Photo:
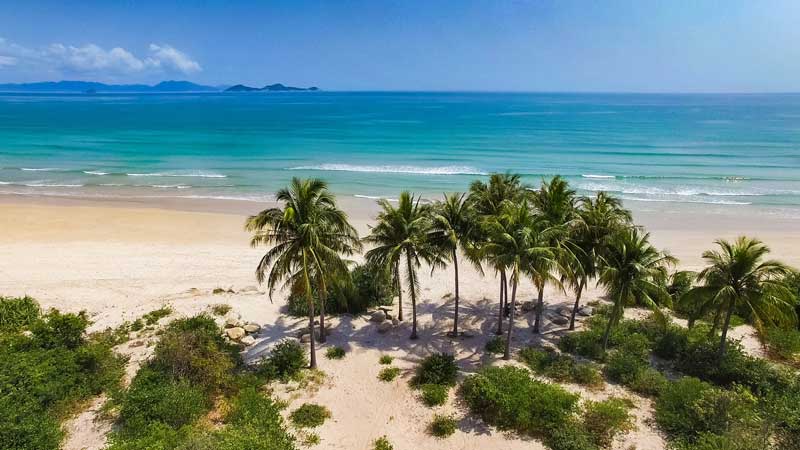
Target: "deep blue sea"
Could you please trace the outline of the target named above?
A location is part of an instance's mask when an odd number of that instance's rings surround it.
[[[260,94],[78,95],[0,94],[0,194],[109,197],[171,197],[264,200],[293,176],[326,178],[335,192],[345,196],[393,198],[404,188],[428,196],[466,189],[470,181],[496,171],[516,171],[531,183],[561,173],[583,194],[605,189],[627,200],[659,203],[664,209],[690,202],[723,205],[734,208],[749,204],[800,212],[800,95],[495,94],[491,93],[370,93],[305,92]]]

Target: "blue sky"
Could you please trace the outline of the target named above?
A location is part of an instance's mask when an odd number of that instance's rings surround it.
[[[262,84],[280,82],[301,86],[316,85],[329,90],[418,90],[732,92],[800,91],[800,0],[583,0],[532,0],[390,1],[386,0],[204,1],[12,1],[0,0],[0,83],[65,79],[88,79],[112,82],[156,82],[163,79],[186,79],[206,84]]]

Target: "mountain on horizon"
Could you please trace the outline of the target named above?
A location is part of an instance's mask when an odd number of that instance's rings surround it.
[[[268,91],[276,92],[283,91],[318,91],[319,89],[314,86],[306,88],[303,88],[291,86],[287,86],[280,83],[274,83],[276,84],[267,85],[261,88],[259,88],[238,84],[230,87],[225,90],[227,92],[245,92]]]
[[[217,87],[202,85],[187,81],[167,80],[154,85],[138,84],[110,84],[88,81],[63,80],[55,82],[12,83],[0,84],[0,92],[36,92],[67,93],[105,93],[176,92],[218,92],[223,90]]]

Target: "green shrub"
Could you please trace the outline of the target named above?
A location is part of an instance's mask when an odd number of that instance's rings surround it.
[[[274,401],[260,393],[257,388],[253,387],[242,390],[232,402],[231,408],[225,419],[227,426],[214,437],[218,444],[215,448],[223,450],[251,449],[256,450],[294,450],[294,438],[285,430],[279,407]]]
[[[17,449],[58,450],[63,436],[63,432],[58,419],[44,410],[41,406],[30,400],[22,400],[9,396],[0,396],[0,448],[9,449]]]
[[[294,425],[300,428],[313,428],[321,426],[331,415],[330,411],[325,407],[321,405],[308,403],[305,403],[290,414],[289,418]]]
[[[429,434],[439,438],[445,438],[454,434],[457,426],[456,420],[452,416],[438,415],[437,413],[434,417],[428,427]]]
[[[601,372],[594,364],[582,363],[577,363],[572,366],[571,375],[571,381],[577,384],[592,387],[601,387],[604,385],[604,381]]]
[[[39,317],[41,311],[38,302],[30,297],[26,296],[17,298],[0,297],[0,332],[18,331],[28,327]]]
[[[394,358],[389,355],[381,355],[380,359],[379,360],[379,364],[383,365],[387,365],[392,363]]]
[[[634,378],[627,383],[627,386],[639,394],[652,397],[657,397],[667,385],[668,381],[664,375],[657,370],[650,367],[647,367],[636,374]]]
[[[130,327],[131,331],[141,331],[145,326],[144,321],[140,318],[138,318],[132,322]]]
[[[213,315],[220,316],[224,316],[233,309],[232,308],[231,306],[227,304],[216,304],[211,306],[211,311]]]
[[[505,343],[506,341],[504,337],[500,336],[495,336],[488,341],[485,345],[485,351],[496,354],[503,354],[505,351]]]
[[[330,347],[327,349],[325,354],[327,359],[340,359],[344,358],[345,354],[345,350],[344,349],[340,347],[334,346],[335,347]]]
[[[607,362],[605,369],[606,374],[611,380],[625,384],[629,384],[635,380],[639,373],[649,367],[649,342],[646,337],[640,334],[634,334],[627,337],[622,343],[617,350],[613,351]]]
[[[671,360],[676,358],[680,354],[685,351],[689,344],[689,332],[684,328],[677,326],[669,326],[666,330],[654,339],[653,350],[654,354],[662,358]]]
[[[32,323],[30,329],[33,337],[39,347],[52,349],[59,348],[75,349],[85,342],[84,335],[85,331],[89,324],[88,318],[85,312],[74,314],[69,313],[63,314],[56,310],[52,310]]]
[[[546,445],[552,450],[598,450],[597,446],[594,442],[591,435],[583,428],[582,424],[569,421],[549,432],[545,439]]]
[[[283,340],[276,344],[273,348],[269,356],[262,362],[259,370],[269,378],[277,378],[282,380],[286,380],[293,377],[308,365],[304,347],[298,342],[294,340]]]
[[[386,367],[381,370],[378,375],[378,379],[385,382],[390,382],[394,380],[400,373],[400,369],[396,367]]]
[[[544,435],[572,417],[576,410],[578,395],[567,392],[559,386],[534,380],[526,369],[510,366],[488,367],[469,377],[462,384],[461,391],[466,403],[474,414],[480,415],[485,422],[503,429],[511,429],[523,434]]]
[[[425,384],[420,387],[422,400],[425,405],[431,407],[445,404],[447,400],[449,391],[449,387],[444,385],[434,384]]]
[[[520,350],[520,359],[536,373],[561,382],[573,382],[579,384],[596,387],[603,385],[603,380],[599,370],[592,364],[578,363],[570,356],[558,353],[550,349],[544,350],[531,347]]]
[[[558,344],[559,349],[565,352],[579,355],[590,359],[599,360],[603,358],[602,337],[601,333],[590,330],[584,330],[567,334],[561,337]]]
[[[374,441],[373,446],[373,450],[394,450],[394,448],[392,444],[391,444],[386,436],[382,436]]]
[[[614,437],[618,434],[631,430],[633,427],[633,421],[628,411],[631,406],[629,401],[617,398],[611,398],[606,400],[598,402],[590,401],[585,404],[583,415],[583,423],[584,427],[592,437],[595,444],[601,447],[608,447],[612,444]]]
[[[425,358],[417,368],[412,383],[417,386],[427,384],[437,384],[449,386],[455,385],[458,372],[458,367],[452,354],[442,353],[435,353]]]
[[[169,315],[172,313],[172,309],[168,306],[164,306],[158,309],[157,309],[145,314],[142,318],[148,326],[157,324],[160,319]]]
[[[771,327],[766,329],[762,336],[771,354],[780,359],[785,361],[796,362],[797,358],[800,353],[800,331],[796,329],[786,329],[775,327]]]

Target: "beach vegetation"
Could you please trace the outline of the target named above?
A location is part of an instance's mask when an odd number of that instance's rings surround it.
[[[390,442],[386,436],[382,436],[378,438],[373,442],[373,450],[394,450],[394,446]]]
[[[142,318],[147,326],[152,326],[157,324],[159,320],[173,313],[171,306],[165,306],[149,312],[142,316]]]
[[[484,348],[487,352],[495,354],[504,354],[505,350],[505,338],[501,336],[494,336],[486,342]]]
[[[379,359],[379,364],[383,365],[387,365],[392,363],[393,361],[393,357],[389,355],[384,355],[386,354],[382,355],[381,355]]]
[[[618,398],[610,398],[603,401],[587,401],[583,407],[582,420],[584,429],[588,432],[594,442],[598,447],[605,448],[610,447],[613,442],[615,436],[633,429],[633,418],[628,411],[632,406],[629,400]]]
[[[411,381],[413,385],[418,386],[429,384],[436,384],[446,386],[455,386],[458,373],[458,367],[455,361],[454,355],[447,353],[434,353],[423,359],[416,369],[415,374]]]
[[[536,373],[542,375],[559,382],[569,382],[583,385],[591,387],[600,387],[604,384],[601,372],[595,364],[578,362],[570,356],[564,354],[560,354],[553,350],[549,349],[540,349],[532,347],[523,348],[519,353],[519,358],[532,370]]]
[[[381,369],[378,375],[378,379],[384,382],[390,382],[399,376],[401,372],[400,368],[396,367],[386,367]]]
[[[290,421],[298,428],[315,428],[321,426],[331,415],[330,411],[324,406],[311,403],[305,403],[293,411],[289,416]]]
[[[285,339],[274,345],[268,356],[259,363],[258,372],[270,379],[278,379],[284,381],[288,380],[297,376],[303,368],[307,367],[308,362],[304,348],[298,341],[291,339]]]
[[[27,328],[36,321],[39,317],[41,310],[37,301],[30,297],[25,296],[23,297],[0,297],[0,333],[7,332],[15,332]]]
[[[346,352],[344,348],[336,346],[334,346],[327,349],[325,354],[327,359],[340,359],[344,358]]]
[[[446,403],[448,398],[450,387],[442,384],[424,384],[420,386],[421,398],[424,404],[429,407],[440,406]]]
[[[231,305],[225,304],[219,303],[221,304],[215,304],[211,306],[211,311],[213,315],[218,316],[224,316],[232,310],[232,309]]]
[[[455,433],[457,426],[457,421],[452,416],[436,414],[428,426],[428,431],[431,435],[441,439],[446,438]]]

